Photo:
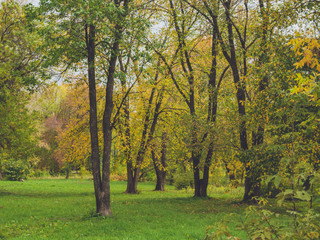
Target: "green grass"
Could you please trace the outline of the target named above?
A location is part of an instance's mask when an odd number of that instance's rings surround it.
[[[238,204],[242,195],[241,189],[234,189],[227,193],[224,188],[211,190],[209,194],[211,198],[205,199],[192,198],[192,191],[176,191],[171,186],[167,186],[167,192],[154,192],[154,183],[139,183],[140,194],[132,195],[124,194],[126,182],[111,182],[113,218],[95,217],[95,202],[93,190],[93,181],[85,179],[72,179],[68,180],[60,179],[36,179],[20,182],[0,181],[0,239],[137,239],[204,239],[207,227],[226,218],[233,212],[235,220],[243,217],[245,205]],[[241,239],[245,239],[245,234],[237,231],[234,225],[229,225],[230,229]]]

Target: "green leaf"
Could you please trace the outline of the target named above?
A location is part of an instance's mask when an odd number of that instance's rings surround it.
[[[309,201],[311,200],[311,196],[306,191],[302,190],[303,191],[296,191],[295,195],[293,196],[296,198],[303,201]]]

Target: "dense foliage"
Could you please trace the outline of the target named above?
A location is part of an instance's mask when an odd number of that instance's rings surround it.
[[[40,6],[20,5],[17,1],[1,1],[0,18],[1,35],[0,44],[0,176],[13,180],[19,180],[39,170],[47,170],[52,175],[64,174],[68,177],[75,171],[93,174],[97,212],[103,215],[111,215],[109,178],[127,181],[126,193],[138,193],[138,181],[156,181],[156,190],[165,190],[165,183],[174,184],[177,189],[193,188],[195,197],[207,197],[207,190],[212,184],[219,185],[227,178],[230,186],[244,188],[243,203],[258,203],[262,197],[277,197],[280,203],[289,200],[293,202],[293,214],[298,220],[294,200],[307,201],[311,210],[313,200],[319,196],[320,143],[319,120],[320,79],[319,2],[314,0],[275,1],[271,0],[248,1],[219,0],[160,0],[148,1],[140,0],[80,1],[42,0]],[[249,235],[256,236],[257,230],[268,235],[269,239],[282,234],[280,230],[267,233],[250,225]],[[256,212],[266,219],[273,214]],[[43,86],[49,72],[51,80]],[[304,222],[307,215],[303,215],[300,222]]]

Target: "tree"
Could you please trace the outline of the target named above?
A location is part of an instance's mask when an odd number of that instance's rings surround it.
[[[28,108],[29,110],[37,113],[38,120],[36,128],[37,130],[37,135],[40,141],[38,145],[38,149],[35,153],[39,158],[38,168],[44,170],[44,169],[48,170],[50,174],[54,175],[59,173],[61,169],[55,155],[55,151],[57,150],[58,146],[57,136],[58,136],[60,130],[66,122],[67,116],[62,117],[63,114],[67,115],[67,109],[68,105],[64,104],[67,93],[69,90],[65,84],[59,85],[55,83],[51,83],[45,85],[38,88],[37,92],[32,93],[28,102]]]
[[[57,130],[57,135],[56,139],[58,146],[52,155],[59,165],[60,168],[64,170],[66,174],[66,178],[68,178],[71,170],[75,168],[83,170],[91,168],[89,167],[90,161],[90,143],[89,120],[89,110],[88,87],[84,82],[72,82],[66,86],[68,93],[60,104],[57,116],[60,126]],[[101,98],[102,89],[100,88],[97,95]],[[102,107],[100,103],[97,107],[100,111]],[[99,122],[101,122],[101,116],[98,116]],[[99,129],[101,129],[101,124],[99,124]],[[101,145],[101,140],[98,144]]]
[[[0,7],[0,65],[0,108],[1,112],[0,119],[0,165],[5,162],[16,162],[20,159],[22,164],[27,164],[28,159],[32,156],[36,146],[34,119],[26,107],[28,97],[27,96],[28,91],[35,87],[39,83],[36,78],[40,74],[41,64],[41,59],[39,49],[41,42],[41,38],[35,33],[31,31],[34,23],[28,19],[25,11],[19,3],[15,1],[2,1]]]
[[[165,183],[167,172],[167,146],[168,138],[166,130],[163,130],[161,140],[161,148],[160,158],[156,150],[157,148],[154,142],[152,148],[151,152],[154,166],[156,173],[157,180],[155,190],[158,191],[164,191],[165,189]]]
[[[130,10],[130,0],[117,0],[105,2],[95,1],[86,1],[80,6],[78,1],[67,2],[56,0],[43,0],[41,3],[42,12],[46,15],[47,19],[46,29],[51,52],[48,59],[48,64],[64,63],[68,67],[87,59],[87,67],[89,91],[90,119],[91,152],[92,164],[92,172],[93,176],[96,201],[96,212],[105,216],[111,216],[110,199],[110,162],[112,135],[112,127],[113,100],[114,82],[120,44]],[[108,59],[106,70],[105,104],[103,116],[103,139],[102,162],[102,169],[100,162],[100,155],[97,111],[96,82],[97,56],[100,59]],[[101,51],[102,55],[98,55],[97,46]],[[111,41],[111,45],[107,44]]]
[[[214,149],[214,129],[202,131],[199,125],[201,117],[197,109],[196,102],[197,87],[196,79],[205,77],[198,74],[204,71],[205,75],[208,80],[207,88],[208,100],[205,104],[207,105],[207,119],[205,124],[213,128],[216,122],[216,118],[218,102],[218,94],[220,86],[228,67],[221,72],[220,79],[217,75],[218,64],[217,61],[218,48],[217,41],[218,35],[215,29],[209,33],[208,41],[204,39],[200,34],[202,29],[196,28],[200,22],[196,13],[202,12],[193,4],[186,1],[170,1],[168,3],[168,10],[171,23],[173,27],[176,40],[176,49],[172,50],[173,54],[171,63],[166,59],[164,54],[158,51],[157,52],[166,65],[171,76],[173,82],[177,90],[187,105],[191,119],[190,126],[191,130],[190,134],[191,142],[191,159],[193,166],[195,192],[195,196],[202,197],[206,197],[209,175],[209,171]],[[196,57],[202,57],[200,48],[209,46],[210,54],[208,60],[210,64],[200,69],[195,69],[195,65],[200,64],[196,61]],[[178,58],[182,75],[178,76],[173,68],[175,58]],[[186,15],[192,15],[194,18],[188,20]],[[206,150],[205,157],[203,157],[204,154],[202,148]],[[203,178],[199,175],[203,170]],[[185,79],[186,83],[180,80],[180,78]],[[194,32],[199,32],[199,35],[194,34]],[[207,144],[207,148],[202,147]],[[202,157],[205,161],[200,161]]]
[[[123,153],[127,166],[127,186],[126,193],[137,193],[137,186],[142,166],[156,127],[158,119],[158,113],[161,106],[163,95],[163,90],[158,90],[158,85],[161,80],[159,76],[161,75],[159,68],[160,62],[159,60],[157,66],[154,66],[155,58],[146,51],[145,46],[141,46],[141,39],[145,37],[146,33],[146,26],[144,12],[137,11],[133,14],[140,18],[139,22],[133,19],[132,26],[128,28],[126,33],[135,31],[129,35],[127,40],[122,42],[119,53],[119,78],[121,85],[121,97],[117,106],[117,110],[113,120],[114,126],[118,128],[119,136],[121,140],[121,147],[118,149]],[[142,124],[134,126],[135,124],[143,122]],[[132,99],[136,100],[132,105]],[[150,87],[151,91],[146,90]]]
[[[130,138],[130,145],[124,144],[124,148],[126,152],[127,162],[127,186],[126,193],[137,193],[137,186],[140,175],[140,172],[147,152],[152,142],[158,121],[160,113],[164,93],[163,88],[158,89],[158,85],[161,80],[159,76],[159,64],[155,71],[154,76],[151,75],[152,80],[150,82],[152,83],[141,84],[142,88],[146,86],[150,86],[151,91],[146,91],[147,96],[139,96],[142,102],[136,101],[137,106],[136,107],[138,111],[135,116],[138,121],[139,125],[136,127],[136,131],[129,130],[132,134],[132,132],[138,137],[134,138]],[[125,135],[122,139],[126,139],[126,143],[128,143],[128,130],[128,125],[125,125],[126,129]],[[141,94],[145,90],[141,89]],[[125,115],[126,119],[127,121],[127,115]],[[139,106],[140,103],[143,106]],[[139,115],[143,118],[138,117]],[[135,124],[131,122],[132,125]]]

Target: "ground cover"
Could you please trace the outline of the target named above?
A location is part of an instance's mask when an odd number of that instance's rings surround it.
[[[0,239],[203,239],[208,226],[227,218],[232,214],[241,221],[246,206],[239,204],[242,194],[242,189],[235,189],[226,193],[224,188],[209,191],[211,198],[205,199],[197,199],[192,197],[192,191],[183,190],[178,192],[169,185],[167,192],[154,192],[154,183],[139,183],[141,194],[131,195],[123,193],[126,186],[125,182],[111,182],[113,218],[106,218],[95,216],[95,204],[92,181],[87,179],[36,179],[23,182],[0,181]],[[230,229],[239,237],[245,239],[245,232],[237,232],[235,225],[231,224]]]

